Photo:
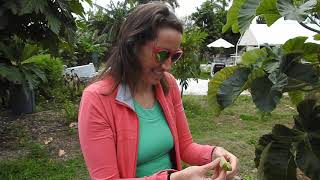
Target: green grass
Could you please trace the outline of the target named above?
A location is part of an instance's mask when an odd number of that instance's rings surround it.
[[[183,98],[186,115],[188,119],[191,132],[195,141],[201,144],[207,144],[221,146],[233,153],[239,158],[240,166],[240,176],[243,178],[248,178],[249,176],[256,177],[256,171],[253,160],[254,158],[254,149],[260,136],[270,132],[274,124],[280,123],[291,126],[292,122],[292,117],[296,112],[290,108],[290,103],[288,98],[284,98],[277,109],[270,114],[265,114],[258,111],[257,110],[252,102],[251,97],[245,96],[240,96],[233,106],[225,109],[219,117],[214,117],[212,112],[208,106],[206,96],[199,97],[193,96],[187,96]]]
[[[256,180],[256,171],[253,160],[254,158],[254,148],[260,136],[269,132],[275,123],[279,123],[291,126],[292,122],[292,117],[295,113],[291,106],[288,98],[283,98],[280,104],[275,111],[270,114],[264,114],[257,111],[250,97],[246,96],[242,96],[236,101],[234,105],[224,110],[219,117],[214,117],[212,112],[208,106],[206,96],[186,96],[183,98],[186,115],[188,119],[191,132],[195,141],[201,144],[207,144],[221,146],[225,148],[237,156],[240,161],[240,170],[239,174],[244,180],[251,176]],[[5,159],[0,160],[0,179],[10,179],[14,180],[25,179],[43,179],[47,180],[72,179],[90,179],[83,159],[81,155],[77,155],[73,156],[67,160],[63,160],[62,158],[50,157],[50,149],[33,142],[31,137],[23,137],[30,135],[25,132],[22,127],[18,126],[20,132],[13,127],[9,132],[13,134],[17,133],[19,139],[27,139],[22,147],[28,150],[27,154],[15,159]],[[75,132],[71,132],[70,136],[74,135]]]
[[[200,76],[197,78],[201,79],[205,79],[206,80],[211,78],[210,74],[210,70],[209,72],[204,71],[201,71]]]
[[[53,180],[78,179],[90,179],[88,174],[85,166],[84,161],[81,156],[76,157],[72,159],[66,160],[58,160],[50,158],[48,150],[38,144],[32,143],[28,145],[29,153],[23,157],[0,162],[0,179],[11,180],[29,179]]]

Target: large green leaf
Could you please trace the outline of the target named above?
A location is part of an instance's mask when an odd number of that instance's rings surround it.
[[[31,72],[35,75],[34,77],[38,79],[38,78],[42,80],[43,82],[47,82],[47,80],[45,72],[41,70],[39,66],[33,64],[29,64],[25,67],[24,68],[30,72]]]
[[[49,11],[47,11],[46,13],[45,11],[46,17],[46,19],[48,23],[49,27],[52,31],[53,32],[58,35],[61,28],[61,21],[53,14]]]
[[[298,105],[297,109],[299,113],[299,115],[295,117],[295,126],[298,130],[306,132],[310,132],[317,131],[320,129],[320,106],[315,103],[317,103],[315,99],[308,99],[303,101]]]
[[[312,43],[305,43],[304,46],[304,60],[308,61],[309,62],[320,62],[320,44]]]
[[[264,149],[272,142],[277,141],[281,141],[285,142],[289,144],[294,142],[298,142],[303,141],[304,137],[304,136],[303,132],[299,131],[300,130],[291,129],[285,126],[280,124],[277,124],[273,127],[272,132],[273,133],[266,134],[260,137],[257,145],[255,149],[255,159],[254,159],[256,167],[258,167],[260,163],[260,161],[261,155]]]
[[[308,99],[303,101],[299,104],[297,109],[300,115],[294,117],[295,123],[294,129],[295,128],[301,131],[305,132],[304,141],[299,143],[297,147],[297,151],[296,160],[298,166],[306,175],[312,179],[319,179],[320,177],[320,119],[320,107],[315,99]]]
[[[279,60],[277,60],[273,59],[273,60],[266,61],[264,62],[262,68],[263,66],[263,68],[266,72],[271,73],[277,70],[279,70],[280,63]]]
[[[305,93],[301,91],[297,90],[295,91],[289,91],[288,94],[291,102],[296,106],[301,102],[302,102],[305,96]]]
[[[303,56],[303,54],[301,53],[288,53],[290,54],[285,54],[281,56],[279,69],[282,73],[283,72],[289,71],[288,70],[291,66],[291,64],[295,63],[300,62]]]
[[[287,69],[284,73],[290,78],[311,84],[318,82],[319,78],[316,70],[311,64],[303,64],[294,62],[289,65],[288,65]]]
[[[252,83],[251,92],[253,101],[258,109],[264,112],[270,112],[275,109],[276,106],[279,102],[282,96],[282,92],[277,90],[277,88],[273,88],[274,85],[267,76],[255,79]]]
[[[283,55],[283,49],[277,46],[271,47],[267,45],[266,46],[265,48],[268,55],[268,58],[269,56],[271,60],[272,59],[280,60],[282,55]]]
[[[267,146],[273,141],[274,141],[273,135],[270,133],[263,135],[259,138],[258,143],[255,147],[255,156],[254,160],[255,166],[257,169],[259,166],[262,153]]]
[[[299,22],[303,22],[306,18],[308,14],[309,16],[310,10],[311,10],[316,6],[317,2],[317,0],[310,0],[303,4],[298,7],[297,7],[294,5],[292,0],[277,0],[277,6],[280,13],[285,19],[294,20],[298,21]]]
[[[282,54],[283,53],[281,49],[277,47],[273,47],[273,48],[267,46],[265,49],[267,54],[267,58],[264,59],[262,63],[262,67],[266,72],[271,73],[280,69],[280,62]]]
[[[282,91],[284,88],[288,83],[288,78],[286,74],[277,72],[278,71],[275,71],[273,72],[268,76],[269,80],[273,83],[272,90],[282,92]]]
[[[289,78],[289,83],[290,87],[288,87],[287,91],[293,90],[291,88],[297,85],[298,84],[304,83],[313,84],[317,82],[319,78],[316,70],[313,66],[312,64],[301,63],[302,57],[303,59],[303,54],[301,53],[290,53],[282,56],[280,64],[280,71],[286,74]]]
[[[305,43],[305,42],[307,39],[307,37],[297,37],[287,41],[282,47],[282,48],[286,54],[292,53],[297,54],[303,54],[303,59],[309,62],[315,62],[319,61],[320,45],[315,43]]]
[[[291,129],[281,124],[277,124],[273,127],[272,134],[265,135],[260,138],[259,143],[256,149],[256,160],[255,158],[256,163],[259,163],[258,174],[258,179],[267,180],[277,179],[286,180],[292,180],[296,179],[296,167],[294,159],[294,153],[292,153],[293,143],[303,141],[304,137],[304,133],[295,129]]]
[[[282,48],[286,54],[291,53],[303,53],[304,49],[304,44],[308,37],[298,37],[291,39],[285,42],[286,43],[282,45]]]
[[[238,33],[239,31],[238,20],[238,16],[240,8],[244,3],[247,0],[233,0],[233,1],[232,5],[228,11],[227,16],[227,21],[225,25],[224,25],[222,30],[223,32],[224,33],[230,29],[231,28],[234,33]]]
[[[320,179],[320,161],[319,157],[320,151],[320,139],[318,139],[318,145],[316,150],[312,150],[308,148],[308,146],[304,143],[303,142],[299,143],[298,147],[297,148],[296,161],[297,165],[304,173],[307,176],[313,180],[317,180]]]
[[[221,84],[217,92],[217,100],[219,104],[222,108],[223,109],[232,104],[241,93],[244,89],[244,86],[248,79],[248,75],[252,72],[251,71],[249,68],[239,68],[227,79]]]
[[[262,68],[254,68],[251,72],[248,77],[248,79],[245,85],[244,84],[244,89],[248,89],[252,86],[252,82],[256,79],[262,77],[264,77],[266,74]]]
[[[304,61],[305,60],[311,62],[316,62],[319,60],[320,54],[319,56],[320,50],[320,45],[315,43],[305,43],[305,41],[309,38],[305,37],[297,37],[287,41],[282,47],[285,53],[287,54],[292,53],[303,54]]]
[[[83,17],[84,17],[84,9],[82,5],[79,1],[80,0],[71,0],[70,2],[69,0],[70,7],[72,11],[73,12]]]
[[[28,68],[24,69],[25,68],[21,69],[21,71],[25,79],[25,83],[24,81],[23,84],[26,84],[27,88],[33,90],[31,89],[35,89],[38,85],[39,84],[38,77],[32,72],[28,69]]]
[[[257,8],[256,13],[258,15],[263,15],[263,16],[266,21],[268,26],[270,26],[277,20],[282,16],[280,15],[276,5],[277,1],[278,0],[262,0],[259,7]]]
[[[239,11],[238,20],[238,22],[241,35],[242,34],[248,29],[252,21],[256,16],[256,10],[258,7],[260,3],[260,0],[246,0],[242,5]]]
[[[18,68],[13,66],[9,66],[5,64],[1,63],[0,64],[0,77],[2,77],[15,84],[22,84],[24,80],[22,75]]]
[[[40,13],[40,12],[43,13],[45,12],[45,10],[48,6],[47,0],[22,0],[21,3],[22,4],[21,6],[22,8],[20,13],[21,15],[25,14],[29,14],[33,12]]]
[[[265,60],[267,58],[268,54],[265,48],[261,49],[256,49],[248,51],[244,53],[243,54],[241,58],[241,62],[240,63],[246,66],[248,66],[253,65],[258,67],[262,67],[263,60]]]
[[[22,60],[22,64],[43,64],[41,63],[48,59],[52,59],[51,58],[50,54],[38,54],[40,55],[36,55],[29,57],[30,58],[24,60],[23,62]]]
[[[315,36],[314,34],[314,40],[315,40],[319,41],[320,39],[320,34],[316,34]],[[320,6],[320,3],[319,4]]]
[[[212,109],[215,115],[219,115],[222,109],[217,100],[217,95],[218,89],[219,89],[221,84],[230,77],[232,76],[232,74],[240,67],[235,66],[231,67],[226,67],[216,73],[212,79],[211,78],[208,84],[208,102]]]
[[[272,134],[275,140],[279,141],[283,141],[289,143],[293,143],[300,142],[304,140],[304,134],[303,132],[296,129],[291,129],[287,127],[284,125],[280,124],[276,124],[273,128],[272,130]]]
[[[0,43],[0,52],[2,52],[4,56],[10,60],[11,61],[17,61],[17,59],[15,55],[14,50],[9,46],[7,46],[1,42]]]
[[[91,7],[92,5],[92,0],[83,0],[86,1]]]
[[[21,55],[20,60],[23,61],[31,57],[37,53],[38,53],[39,49],[39,47],[35,44],[26,44],[23,49]]]
[[[263,151],[261,155],[260,161],[258,169],[258,179],[261,180],[271,180],[275,179],[288,180],[296,180],[296,166],[294,162],[294,157],[290,150],[291,146],[291,143],[283,141],[271,141],[266,147]]]

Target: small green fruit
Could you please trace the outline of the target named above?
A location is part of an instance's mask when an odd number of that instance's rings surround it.
[[[231,171],[232,169],[231,164],[227,161],[226,160],[224,157],[221,157],[220,160],[220,166],[223,170],[227,171]]]

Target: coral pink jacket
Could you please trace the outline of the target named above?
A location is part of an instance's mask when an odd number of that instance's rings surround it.
[[[79,134],[81,147],[91,178],[95,180],[124,179],[128,178],[152,180],[166,180],[169,169],[144,178],[135,178],[138,146],[139,128],[138,118],[133,106],[132,97],[128,86],[121,83],[111,95],[104,95],[113,88],[113,81],[109,78],[92,84],[85,89],[83,93],[80,105],[78,121],[79,121]],[[184,111],[180,94],[175,78],[167,72],[166,77],[170,88],[169,93],[165,95],[160,84],[156,85],[155,90],[156,97],[162,108],[166,119],[174,139],[174,148],[171,155],[177,170],[181,170],[181,160],[192,165],[202,165],[211,162],[211,154],[214,148],[213,146],[205,145],[200,145],[193,142]]]

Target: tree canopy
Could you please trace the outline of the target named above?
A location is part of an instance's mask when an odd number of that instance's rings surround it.
[[[205,31],[208,35],[201,47],[201,51],[204,52],[210,52],[214,54],[221,53],[218,49],[211,49],[206,46],[208,44],[222,37],[233,44],[237,44],[236,43],[239,37],[239,34],[234,34],[230,32],[228,32],[224,34],[222,32],[222,28],[226,21],[227,12],[226,7],[228,3],[228,0],[220,0],[218,1],[206,0],[199,9],[198,7],[196,12],[192,13],[191,18],[194,22],[194,25],[200,28]],[[235,49],[231,49],[232,53]]]
[[[47,47],[53,50],[57,50],[58,44],[60,40],[72,43],[74,40],[76,28],[75,18],[72,13],[82,16],[84,15],[84,11],[81,2],[85,1],[91,4],[91,0],[57,0],[53,1],[49,0],[12,0],[10,1],[0,0],[0,39],[3,40],[9,39],[12,35],[16,35],[23,39],[28,39],[39,42],[45,47]]]

